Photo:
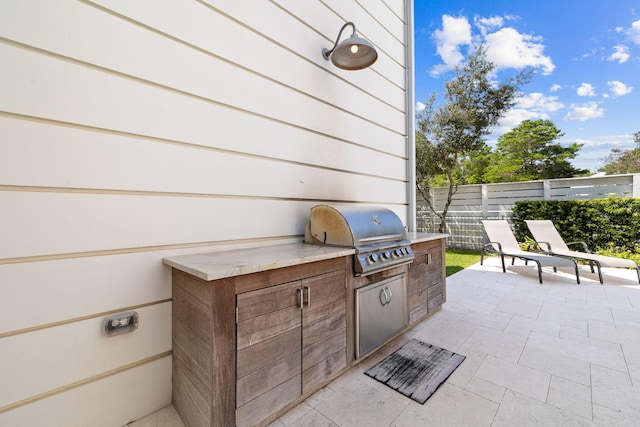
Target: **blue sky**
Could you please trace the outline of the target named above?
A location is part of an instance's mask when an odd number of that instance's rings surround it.
[[[484,42],[487,47],[487,56],[497,67],[496,80],[501,81],[522,69],[533,69],[535,73],[530,83],[521,87],[522,95],[517,106],[505,116],[487,142],[494,145],[498,136],[516,126],[524,119],[550,119],[565,135],[558,141],[563,144],[577,143],[585,144],[571,164],[577,167],[595,171],[604,164],[603,159],[613,148],[634,149],[633,134],[640,131],[640,2],[636,0],[597,1],[593,0],[509,0],[415,0],[415,68],[417,109],[436,91],[440,100],[445,81],[451,78],[451,70],[463,60],[471,43]]]

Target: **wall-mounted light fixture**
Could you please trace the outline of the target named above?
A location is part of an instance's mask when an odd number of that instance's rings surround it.
[[[351,22],[347,22],[341,29],[334,45],[332,49],[323,48],[322,53],[325,60],[330,60],[336,67],[347,70],[358,70],[366,68],[373,64],[377,59],[378,55],[375,49],[371,43],[357,35],[355,25]],[[348,26],[353,26],[353,32],[351,36],[338,44],[343,31]]]

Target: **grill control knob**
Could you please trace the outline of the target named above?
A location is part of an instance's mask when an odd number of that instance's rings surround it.
[[[404,254],[402,249],[400,248],[398,248],[394,250],[394,255],[397,257],[403,256]]]
[[[378,261],[378,254],[376,253],[371,253],[373,254],[369,255],[368,260],[370,263],[374,263]]]
[[[385,259],[389,259],[391,256],[391,252],[387,250],[387,251],[382,252],[382,258]]]

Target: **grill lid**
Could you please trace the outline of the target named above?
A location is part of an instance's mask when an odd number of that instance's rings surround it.
[[[388,209],[379,207],[343,206],[321,205],[311,208],[311,217],[305,235],[305,240],[310,243],[321,243],[336,246],[359,247],[385,242],[404,240],[406,236],[403,224],[397,215]]]
[[[354,271],[356,275],[366,275],[411,262],[414,256],[402,222],[396,214],[386,208],[374,207],[318,205],[312,208],[310,220],[305,229],[305,243],[352,247],[356,249],[356,254],[354,258]]]

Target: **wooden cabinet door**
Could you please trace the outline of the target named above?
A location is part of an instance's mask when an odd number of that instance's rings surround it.
[[[431,252],[431,261],[427,269],[428,312],[430,313],[439,309],[445,301],[445,288],[444,284],[445,278],[445,271],[444,249],[442,245],[438,244]]]
[[[429,313],[438,309],[444,302],[444,249],[442,240],[433,240],[412,245],[415,257],[414,261],[409,265],[408,276],[408,292],[410,323],[413,323]]]
[[[297,398],[301,395],[301,348],[302,336],[301,281],[288,283],[237,295],[237,349],[236,382],[236,422],[237,426],[254,425]]]
[[[302,392],[305,393],[345,367],[347,363],[346,356],[346,273],[343,269],[329,273],[302,280],[302,290],[304,302],[302,313]]]
[[[347,365],[346,350],[346,272],[342,270],[237,295],[236,425],[240,426],[255,425],[342,369]]]

